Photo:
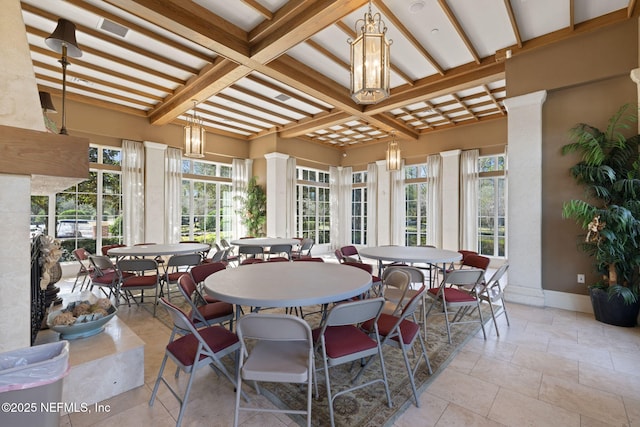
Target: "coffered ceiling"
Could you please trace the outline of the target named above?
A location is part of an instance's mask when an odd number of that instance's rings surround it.
[[[276,131],[282,139],[295,137],[345,149],[351,146],[387,141],[393,131],[399,139],[413,139],[434,130],[467,125],[506,116],[503,101],[506,95],[504,66],[509,57],[584,32],[627,19],[634,14],[636,0],[373,0],[372,13],[380,12],[391,40],[391,97],[377,104],[365,106],[356,104],[349,95],[349,39],[355,37],[355,22],[365,16],[369,0],[22,0],[22,9],[39,90],[62,93],[60,57],[43,42],[55,29],[58,18],[65,18],[77,24],[77,41],[83,53],[81,58],[69,58],[67,98],[147,118],[152,125],[183,124],[195,101],[208,132],[250,140]]]

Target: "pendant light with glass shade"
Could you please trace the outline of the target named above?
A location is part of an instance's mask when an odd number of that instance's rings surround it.
[[[355,40],[349,40],[351,56],[351,97],[357,104],[374,104],[388,97],[390,93],[390,59],[389,54],[392,41],[386,38],[387,27],[382,20],[380,13],[372,14],[371,1],[368,10],[363,19],[359,19],[355,24],[357,37]]]
[[[204,158],[204,149],[206,136],[206,132],[202,121],[197,114],[196,108],[197,104],[197,100],[193,100],[193,110],[191,115],[187,117],[187,125],[184,126],[184,142],[185,150],[184,155],[185,157],[200,158]]]
[[[400,170],[401,166],[401,153],[398,144],[395,139],[395,132],[392,132],[392,139],[389,143],[386,153],[386,165],[388,171],[395,171]]]

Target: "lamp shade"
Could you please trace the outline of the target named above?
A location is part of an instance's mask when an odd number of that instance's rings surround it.
[[[57,113],[57,112],[54,105],[53,104],[50,93],[41,91],[39,91],[40,102],[43,112],[50,113]]]
[[[57,27],[49,37],[45,39],[45,42],[49,48],[58,53],[63,53],[63,46],[66,46],[67,50],[67,55],[73,57],[82,57],[82,52],[77,43],[75,33],[76,29],[75,24],[63,18],[59,18]]]

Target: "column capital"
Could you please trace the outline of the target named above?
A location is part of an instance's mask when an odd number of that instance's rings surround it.
[[[526,94],[518,96],[505,99],[503,102],[508,112],[513,109],[517,108],[537,105],[541,105],[545,102],[547,93],[546,89],[541,91],[533,92]]]
[[[460,148],[455,150],[451,150],[445,151],[439,153],[441,157],[445,158],[446,157],[451,157],[460,156],[461,152]]]
[[[168,147],[166,144],[158,143],[150,141],[144,141],[143,144],[146,149],[166,150]]]
[[[271,152],[273,153],[268,153],[264,155],[265,159],[269,160],[272,159],[287,159],[290,157],[289,155],[277,152]]]

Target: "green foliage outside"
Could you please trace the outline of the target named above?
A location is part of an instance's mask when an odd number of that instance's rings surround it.
[[[241,209],[235,212],[240,215],[242,222],[247,229],[247,233],[251,236],[260,237],[265,235],[264,227],[266,223],[266,194],[263,188],[257,184],[255,175],[249,181],[247,186],[245,195],[236,197],[241,203]]]

